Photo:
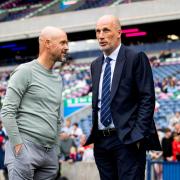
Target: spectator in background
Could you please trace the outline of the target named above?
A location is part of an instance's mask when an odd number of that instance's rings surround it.
[[[156,163],[154,163],[152,167],[153,169],[154,167],[154,180],[162,180],[162,164]],[[152,160],[158,161],[162,161],[163,157],[163,152],[161,151],[149,151],[149,154]],[[157,130],[158,136],[161,143],[162,141],[162,139],[164,135],[165,134],[161,132],[163,131]]]
[[[171,50],[167,50],[165,51],[161,51],[159,57],[160,61],[162,62],[166,61],[167,58],[171,58],[172,57],[172,53]]]
[[[157,80],[156,78],[154,82],[155,86],[156,87],[157,87],[161,89],[162,89],[162,83],[160,79],[158,77]]]
[[[154,56],[149,59],[151,66],[156,67],[160,66],[160,59],[159,59],[155,56]]]
[[[74,146],[72,146],[70,150],[70,155],[69,156],[73,163],[74,162],[77,160],[77,148]]]
[[[80,139],[80,137],[83,133],[81,127],[80,129],[78,123],[73,123],[73,125],[71,131],[71,137],[79,137]]]
[[[86,136],[87,135],[83,134],[80,136],[80,144],[78,148],[77,149],[77,161],[81,161],[84,153],[85,149],[89,147],[88,146],[84,146],[84,145],[86,141]]]
[[[149,61],[151,66],[154,66],[154,62],[158,59],[157,58],[156,56],[151,56],[153,57],[149,57]]]
[[[72,159],[70,155],[71,151],[72,146],[73,147],[77,147],[76,146],[74,139],[70,137],[70,136],[67,132],[63,132],[63,131],[59,134],[60,142],[60,162],[66,161],[71,162],[75,161],[73,160],[75,159]]]
[[[174,124],[173,125],[173,135],[174,137],[174,133],[178,133],[176,134],[180,133],[180,123],[176,123]]]
[[[162,90],[161,88],[162,92],[167,93],[168,82],[167,78],[164,78],[162,82]]]
[[[72,130],[71,121],[71,119],[69,118],[65,120],[65,125],[66,126],[62,127],[62,131],[65,132],[70,135]]]
[[[174,133],[174,139],[172,143],[172,147],[173,159],[175,161],[180,161],[180,134],[178,133]]]
[[[153,164],[154,172],[154,180],[162,180],[162,164],[156,163]],[[157,161],[161,161],[162,159],[162,152],[160,151],[150,151],[150,153],[151,159]]]
[[[95,160],[94,157],[94,151],[93,153],[94,144],[90,144],[89,146],[85,148],[82,158],[82,161],[85,162],[91,162]]]
[[[176,123],[180,124],[180,112],[176,112],[169,120],[169,124],[171,128],[176,124],[178,124]]]
[[[71,138],[74,138],[75,142],[77,146],[77,148],[80,144],[80,139],[81,135],[83,135],[82,129],[80,128],[79,127],[78,123],[74,123],[72,127],[71,134]]]
[[[77,150],[77,160],[79,161],[83,160],[84,161],[94,161],[93,148],[93,144],[92,144],[85,146],[84,145],[86,141],[86,135],[84,134],[82,134],[80,138],[80,144]]]
[[[171,129],[167,128],[165,130],[165,135],[162,140],[162,144],[163,158],[165,161],[172,161],[172,143],[173,139]]]
[[[165,61],[166,56],[165,55],[165,51],[160,51],[159,56],[160,61],[163,62]]]
[[[171,77],[169,78],[169,82],[167,86],[167,93],[172,93],[173,94],[177,92],[178,90],[176,85],[176,81]]]

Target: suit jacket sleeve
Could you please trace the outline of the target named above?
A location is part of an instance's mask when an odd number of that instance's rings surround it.
[[[94,90],[93,86],[94,82],[93,84],[94,78],[93,80],[94,76],[93,78],[93,73],[94,63],[96,62],[93,62],[90,67],[91,78],[92,82],[92,92]],[[95,110],[95,107],[93,106],[95,106],[93,97],[92,99],[92,114]],[[93,121],[95,120],[93,119],[92,119]],[[93,115],[92,116],[93,118]]]
[[[135,82],[138,93],[138,107],[137,120],[134,128],[132,131],[132,136],[133,136],[137,137],[137,141],[145,137],[150,135],[150,130],[149,129],[154,122],[153,121],[153,117],[155,105],[155,100],[154,85],[152,72],[149,61],[146,55],[142,52],[138,53],[137,57],[136,57],[134,62],[135,76]]]

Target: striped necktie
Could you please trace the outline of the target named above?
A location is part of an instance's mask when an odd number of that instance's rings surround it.
[[[107,56],[105,60],[106,64],[106,65],[103,77],[102,89],[101,104],[101,109],[100,114],[101,112],[101,116],[100,120],[102,124],[106,127],[107,127],[111,124],[112,120],[110,108],[110,92],[111,76],[111,67],[110,62],[112,59],[108,57]]]

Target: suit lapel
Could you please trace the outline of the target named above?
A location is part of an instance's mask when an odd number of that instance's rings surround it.
[[[101,56],[97,59],[97,63],[93,65],[96,66],[92,69],[94,69],[94,83],[93,81],[94,89],[94,104],[96,107],[98,100],[98,96],[99,92],[98,94],[99,88],[99,83],[101,74],[102,66],[104,57],[103,55]]]
[[[125,60],[125,47],[122,43],[119,51],[118,56],[116,60],[116,63],[113,76],[111,92],[111,96],[110,103],[111,103],[114,96],[117,90],[121,76],[123,68],[123,67]]]

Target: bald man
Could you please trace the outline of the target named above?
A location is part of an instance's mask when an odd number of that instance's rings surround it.
[[[121,26],[118,18],[112,15],[105,15],[98,20],[96,26],[96,35],[102,54],[91,64],[92,86],[92,105],[93,111],[92,115],[93,121],[93,127],[90,135],[85,145],[92,143],[94,143],[94,154],[96,163],[100,174],[101,180],[143,180],[144,176],[146,157],[146,150],[154,149],[155,150],[161,150],[160,145],[154,123],[153,116],[155,101],[153,78],[150,65],[147,56],[142,52],[137,53],[121,44]]]
[[[54,72],[52,68],[57,61],[64,62],[68,49],[68,41],[66,33],[62,30],[55,27],[45,27],[41,32],[39,38],[39,54],[38,58],[28,63],[23,64],[16,68],[12,74],[8,84],[8,86],[1,113],[2,113],[2,117],[3,123],[8,133],[9,141],[6,145],[5,154],[5,164],[8,168],[9,180],[54,180],[57,174],[58,168],[58,158],[56,149],[60,125],[61,117],[60,111],[62,96],[62,80],[59,75]]]

